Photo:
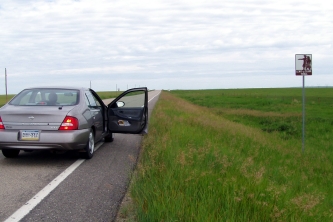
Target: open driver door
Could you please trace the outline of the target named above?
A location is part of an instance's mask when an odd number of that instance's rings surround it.
[[[143,134],[147,133],[148,113],[148,90],[145,86],[141,88],[136,88],[130,89],[124,92],[110,103],[107,110],[108,120],[108,130],[113,133]]]

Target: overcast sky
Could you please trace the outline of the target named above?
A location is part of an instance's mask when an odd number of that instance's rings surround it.
[[[281,0],[277,1],[255,0],[244,1],[238,0],[149,0],[0,0],[0,7],[0,90],[0,94],[5,94],[5,68],[7,69],[8,93],[17,93],[25,87],[48,85],[69,85],[91,87],[97,91],[115,91],[117,86],[120,90],[141,86],[157,89],[197,89],[230,88],[302,87],[302,76],[295,76],[295,54],[312,54],[313,75],[305,77],[305,86],[333,86],[333,3],[328,0]]]

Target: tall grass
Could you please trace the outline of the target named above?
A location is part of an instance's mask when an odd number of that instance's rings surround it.
[[[235,112],[234,108],[225,108],[221,111],[217,106],[210,108],[194,105],[167,92],[163,92],[153,112],[149,128],[149,133],[144,139],[142,152],[137,171],[131,186],[131,195],[134,202],[137,221],[333,221],[333,192],[332,188],[333,174],[331,142],[322,142],[319,147],[310,147],[303,154],[300,149],[301,143],[297,134],[283,139],[279,132],[270,132],[263,130],[250,119],[244,124],[242,119],[229,113]],[[252,111],[244,106],[239,108],[259,116],[265,111]],[[283,112],[267,114],[275,116],[284,118]],[[299,115],[292,110],[291,116]],[[202,101],[202,105],[207,105],[207,101]],[[266,112],[273,112],[269,108]],[[331,140],[332,133],[328,135]]]
[[[100,92],[96,92],[99,96],[102,99],[115,98],[123,92],[124,91],[102,91]]]
[[[9,94],[11,95],[7,95],[7,98],[6,95],[0,95],[0,107],[1,107],[12,98],[16,95]]]
[[[290,88],[284,89],[278,88],[276,89],[238,89],[218,90],[184,91],[172,91],[176,95],[197,104],[211,108],[211,111],[230,120],[258,128],[269,133],[278,133],[279,137],[284,140],[293,139],[302,140],[302,88]],[[333,132],[333,88],[306,88],[306,114],[305,118],[306,126],[306,142],[310,149],[314,147],[315,154],[318,146],[322,149],[333,149],[333,144],[332,140]]]

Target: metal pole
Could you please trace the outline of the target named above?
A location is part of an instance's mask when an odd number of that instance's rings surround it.
[[[303,97],[303,105],[302,116],[303,120],[302,133],[302,151],[304,154],[305,146],[305,71],[303,74],[303,91],[302,89],[303,93],[302,91]]]

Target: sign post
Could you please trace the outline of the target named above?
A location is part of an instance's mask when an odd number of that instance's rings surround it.
[[[305,148],[305,76],[311,76],[312,74],[312,54],[296,54],[295,57],[295,70],[296,76],[302,76],[303,78],[303,86],[302,95],[303,99],[302,116],[302,123],[303,121],[302,130],[302,152],[304,152]]]

